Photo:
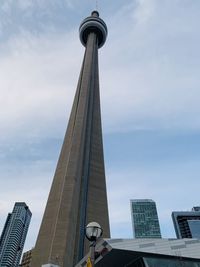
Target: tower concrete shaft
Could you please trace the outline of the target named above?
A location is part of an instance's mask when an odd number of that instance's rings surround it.
[[[66,133],[54,177],[42,222],[33,255],[31,267],[39,267],[43,264],[51,263],[59,265],[61,267],[72,267],[82,258],[89,248],[85,239],[84,232],[85,226],[91,221],[97,221],[102,227],[104,232],[103,237],[110,237],[107,199],[106,188],[104,164],[101,121],[99,88],[98,59],[98,48],[102,46],[106,39],[107,29],[105,24],[98,16],[98,12],[94,11],[92,15],[84,20],[80,27],[80,37],[81,41],[86,48],[77,88],[71,113]]]

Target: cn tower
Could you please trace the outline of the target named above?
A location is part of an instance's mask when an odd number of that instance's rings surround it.
[[[31,267],[41,267],[42,265],[51,263],[63,267],[72,267],[80,260],[89,249],[84,234],[85,227],[89,222],[94,221],[98,222],[103,227],[103,237],[110,237],[110,233],[108,211],[106,187],[104,162],[101,119],[99,88],[98,49],[104,45],[107,35],[107,27],[105,23],[99,16],[98,11],[93,11],[91,15],[82,22],[79,29],[81,43],[85,46],[85,53],[75,96],[67,129],[55,173],[45,210],[32,258]]]

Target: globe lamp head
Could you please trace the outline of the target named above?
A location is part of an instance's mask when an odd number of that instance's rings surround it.
[[[85,232],[86,238],[90,241],[95,241],[102,236],[103,231],[101,227],[98,223],[94,222],[89,223],[86,227]]]

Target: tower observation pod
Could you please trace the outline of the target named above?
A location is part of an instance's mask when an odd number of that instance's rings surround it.
[[[93,11],[90,17],[89,17],[84,20],[83,21],[80,26],[79,31],[80,40],[84,47],[85,46],[86,46],[89,34],[91,33],[95,33],[96,36],[98,41],[98,48],[101,48],[105,43],[107,36],[107,27],[104,21],[100,18],[99,19],[99,14],[97,11]]]
[[[31,263],[31,267],[39,267],[51,264],[60,267],[73,267],[89,250],[89,242],[86,240],[84,231],[89,222],[98,222],[101,226],[103,230],[103,238],[109,238],[110,234],[107,199],[104,162],[101,119],[99,87],[98,49],[104,45],[107,35],[107,27],[105,23],[99,16],[98,11],[93,11],[91,15],[82,22],[79,29],[81,43],[85,46],[85,52],[74,100],[67,128],[52,184],[33,254]]]

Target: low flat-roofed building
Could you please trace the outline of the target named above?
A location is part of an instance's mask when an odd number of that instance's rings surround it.
[[[200,267],[200,239],[151,239],[103,239],[98,242],[95,249],[96,253],[95,254],[95,267],[139,267],[183,267]],[[83,267],[87,266],[87,261],[89,254],[88,253],[75,267]]]

